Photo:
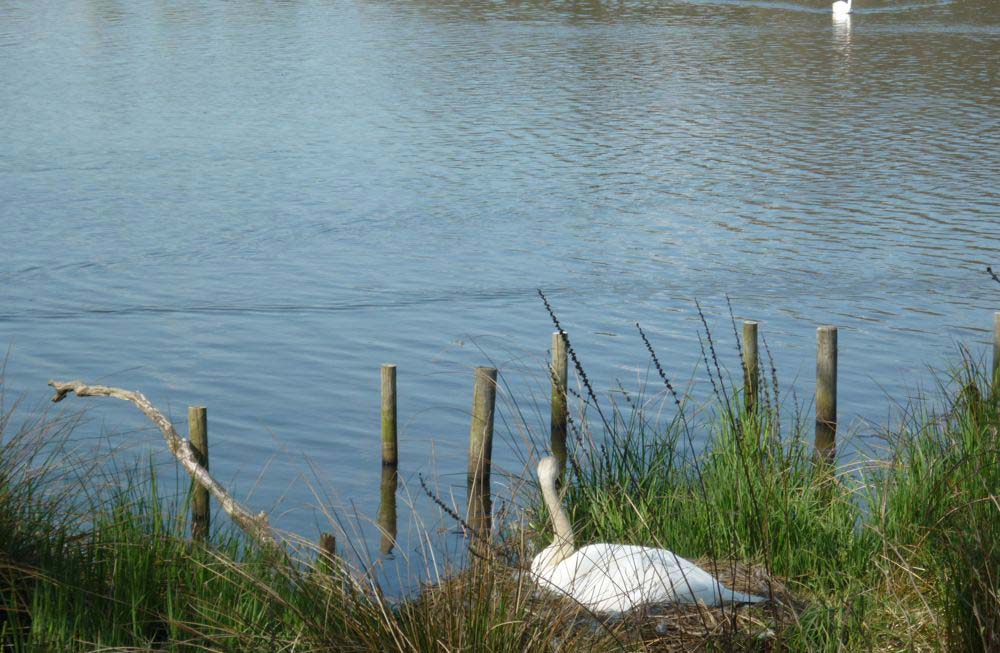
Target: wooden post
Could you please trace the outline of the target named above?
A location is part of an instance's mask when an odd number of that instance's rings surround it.
[[[327,532],[321,532],[319,540],[319,557],[317,561],[318,570],[328,573],[332,573],[337,568],[336,540],[334,534]]]
[[[396,364],[382,364],[381,369],[381,395],[382,399],[381,410],[382,465],[396,468],[398,463],[396,388]]]
[[[826,463],[832,462],[836,454],[837,398],[837,328],[833,326],[822,326],[817,329],[817,351],[815,408],[816,412],[815,445],[817,460]]]
[[[759,388],[758,322],[745,320],[743,324],[743,353],[745,406],[748,413],[752,413],[756,410]]]
[[[479,535],[486,536],[490,529],[491,500],[490,493],[490,467],[491,463],[497,369],[488,367],[477,367],[475,370],[474,391],[471,424],[467,481],[468,499],[468,509],[467,518],[469,525],[477,531]]]
[[[197,463],[207,471],[209,467],[209,456],[207,426],[207,409],[202,406],[192,406],[188,408],[189,438]],[[193,539],[200,540],[204,539],[209,532],[210,524],[210,507],[208,490],[193,480],[193,493],[191,507],[192,513],[191,530]]]
[[[397,532],[397,514],[396,493],[398,482],[398,475],[395,467],[383,465],[380,489],[380,503],[377,523],[381,533],[380,548],[381,554],[388,555],[394,549]]]
[[[320,553],[325,557],[331,559],[336,556],[336,540],[334,535],[328,532],[323,532],[320,536]]]
[[[568,366],[566,339],[561,332],[556,331],[552,336],[551,369],[551,414],[550,445],[551,451],[558,461],[561,474],[565,467],[567,455],[567,433],[568,413],[567,400]]]
[[[1000,311],[994,312],[993,337],[993,354],[992,377],[992,386],[994,394],[1000,394]]]

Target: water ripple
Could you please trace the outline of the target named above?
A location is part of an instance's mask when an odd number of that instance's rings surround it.
[[[925,364],[947,361],[955,341],[984,345],[997,294],[982,269],[1000,265],[1000,88],[997,84],[1000,7],[994,0],[927,2],[861,0],[849,21],[832,21],[827,0],[759,1],[494,2],[486,0],[349,0],[333,3],[66,3],[32,6],[0,1],[0,343],[14,345],[6,377],[33,394],[49,375],[94,376],[142,389],[168,403],[209,403],[219,415],[219,472],[239,484],[275,446],[278,431],[293,460],[304,450],[364,511],[373,508],[378,469],[373,439],[378,363],[399,362],[407,474],[437,463],[447,475],[460,468],[468,407],[468,369],[489,357],[533,365],[543,385],[550,324],[533,291],[545,288],[602,388],[649,368],[632,323],[641,319],[673,373],[686,376],[699,363],[693,298],[702,299],[726,348],[726,294],[745,315],[761,320],[780,369],[801,398],[810,396],[815,324],[833,320],[842,326],[844,422],[884,417],[884,390],[896,394],[928,379]],[[284,471],[260,482],[265,500],[277,498],[292,480]],[[505,467],[525,458],[520,439],[495,457]],[[303,531],[314,526],[311,515],[292,514],[283,526]],[[272,397],[252,396],[261,377],[275,380]],[[109,412],[109,423],[132,429],[134,415]],[[522,381],[531,375],[511,364],[505,372]],[[302,388],[326,387],[322,402]]]

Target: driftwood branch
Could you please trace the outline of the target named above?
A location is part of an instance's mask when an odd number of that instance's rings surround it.
[[[168,418],[159,411],[142,393],[108,386],[88,385],[79,380],[64,382],[50,380],[48,384],[55,389],[56,393],[52,398],[52,402],[59,402],[72,392],[79,397],[94,396],[107,396],[131,402],[139,408],[162,432],[170,450],[191,477],[219,501],[223,509],[242,530],[265,545],[276,545],[276,539],[270,526],[266,512],[253,514],[241,505],[198,462],[189,441],[179,435]]]

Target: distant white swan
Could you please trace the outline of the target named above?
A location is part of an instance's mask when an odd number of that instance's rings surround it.
[[[841,16],[846,16],[852,12],[852,0],[838,0],[832,4],[832,11],[834,15]]]
[[[531,571],[540,587],[571,597],[595,613],[623,613],[641,605],[671,603],[695,603],[699,601],[715,606],[724,603],[756,603],[767,599],[727,588],[705,570],[665,549],[609,543],[590,544],[574,551],[572,527],[560,504],[556,489],[558,465],[554,457],[545,457],[538,464],[538,476],[545,502],[549,510],[555,535],[553,543],[541,551],[531,562]]]

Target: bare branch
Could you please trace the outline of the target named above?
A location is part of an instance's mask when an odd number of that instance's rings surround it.
[[[79,380],[64,382],[50,380],[48,384],[55,389],[56,393],[52,398],[52,402],[59,402],[72,392],[79,397],[94,396],[107,396],[130,402],[139,408],[162,432],[170,450],[191,477],[217,499],[225,511],[240,528],[263,544],[270,546],[276,545],[277,541],[269,524],[267,514],[263,512],[253,514],[241,505],[198,462],[189,441],[179,435],[168,418],[152,405],[150,401],[141,393],[108,386],[88,385]]]

